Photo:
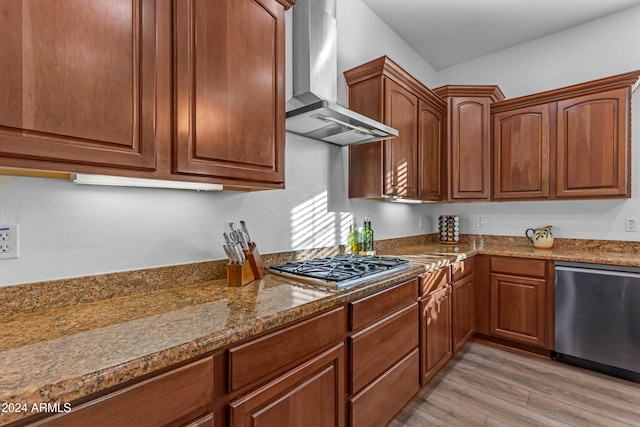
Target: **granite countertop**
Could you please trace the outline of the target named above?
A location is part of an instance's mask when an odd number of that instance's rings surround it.
[[[340,292],[324,290],[272,274],[242,287],[229,287],[224,279],[198,283],[64,307],[14,314],[0,319],[0,403],[26,403],[28,408],[41,403],[57,403],[64,404],[164,368],[201,356],[245,339],[340,305],[381,288],[412,279],[428,270],[448,264],[448,259],[414,264],[409,268]],[[29,408],[26,412],[0,412],[0,426],[33,414]]]
[[[205,281],[58,307],[46,308],[28,312],[9,312],[0,318],[0,403],[57,403],[64,404],[142,376],[209,353],[251,337],[334,307],[387,286],[414,278],[426,272],[478,254],[639,266],[638,248],[603,246],[592,242],[577,246],[559,244],[553,249],[535,249],[521,239],[477,239],[453,246],[399,239],[377,251],[382,254],[408,257],[412,267],[340,292],[333,292],[309,286],[293,280],[270,274],[243,287],[228,287],[224,279]],[[0,426],[33,414],[28,412],[0,412]]]

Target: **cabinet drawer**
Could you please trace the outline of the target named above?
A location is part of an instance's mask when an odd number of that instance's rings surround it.
[[[275,377],[302,360],[306,357],[312,355],[331,344],[341,341],[346,333],[346,310],[341,307],[335,310],[319,315],[313,318],[275,332],[229,350],[229,389],[233,391],[257,381],[265,381]]]
[[[420,390],[419,377],[419,359],[418,350],[416,349],[400,361],[364,390],[349,401],[351,426],[357,427],[386,426],[393,418],[413,397]]]
[[[445,267],[430,272],[425,274],[420,277],[420,294],[422,298],[437,290],[441,289],[445,287],[451,282],[450,267]]]
[[[468,258],[456,263],[452,265],[452,281],[456,281],[472,273],[474,269],[474,257]]]
[[[419,321],[418,302],[353,335],[350,339],[351,358],[352,364],[351,393],[356,393],[412,350],[418,346],[419,334]]]
[[[545,277],[545,261],[543,260],[520,258],[498,257],[491,257],[491,271],[494,272],[539,277]]]
[[[74,408],[72,412],[44,420],[33,425],[50,427],[99,426],[112,427],[110,426],[153,427],[171,425],[182,418],[194,419],[207,413],[213,398],[213,363],[210,357],[145,381]]]
[[[229,425],[233,427],[279,427],[334,426],[339,427],[344,425],[345,389],[345,353],[344,344],[341,343],[314,357],[266,384],[231,402]]]
[[[355,330],[403,307],[413,302],[417,301],[418,293],[417,279],[393,287],[372,295],[353,302],[349,304],[350,312],[350,322],[351,330]]]

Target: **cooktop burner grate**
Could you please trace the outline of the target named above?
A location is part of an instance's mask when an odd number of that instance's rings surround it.
[[[353,254],[344,254],[335,256],[294,262],[271,266],[270,271],[274,273],[310,279],[316,284],[333,289],[339,289],[359,283],[375,275],[384,275],[400,269],[409,268],[409,261],[398,258],[375,256],[369,256]]]

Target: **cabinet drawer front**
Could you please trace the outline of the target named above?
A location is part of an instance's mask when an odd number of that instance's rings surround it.
[[[420,292],[421,297],[424,297],[435,291],[443,288],[447,286],[451,281],[450,277],[450,268],[446,267],[429,272],[425,274],[420,277]]]
[[[89,426],[93,427],[106,426],[156,427],[168,425],[188,416],[191,420],[207,413],[213,397],[213,363],[211,358],[207,358],[111,394],[73,409],[73,411],[35,424],[39,426],[56,427]]]
[[[474,269],[474,258],[472,257],[459,262],[452,265],[452,281],[456,281],[472,273]]]
[[[413,349],[418,346],[419,334],[419,317],[418,306],[417,302],[412,305],[388,317],[351,337],[351,355],[352,367],[351,392],[356,393]]]
[[[373,383],[349,401],[351,426],[358,427],[386,426],[393,418],[413,397],[420,390],[419,377],[419,359],[418,350],[416,349],[404,358]]]
[[[359,300],[353,302],[349,304],[351,330],[355,330],[403,307],[416,301],[418,296],[417,279],[393,287]]]
[[[309,360],[267,384],[230,403],[230,425],[235,427],[278,426],[343,426],[345,418],[344,409],[345,399],[344,389],[345,367],[344,361],[345,357],[344,343],[340,344]]]
[[[545,261],[541,260],[521,258],[495,257],[491,257],[491,271],[510,274],[531,276],[538,277],[545,277]]]
[[[229,389],[233,391],[257,381],[265,381],[274,377],[301,361],[304,357],[309,356],[327,346],[342,340],[346,330],[346,310],[342,307],[340,308],[267,335],[229,350],[229,362],[230,368]]]

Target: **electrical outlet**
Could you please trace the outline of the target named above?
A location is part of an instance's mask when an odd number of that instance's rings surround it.
[[[635,218],[626,218],[625,221],[625,232],[637,232],[638,230],[638,222],[639,220]]]
[[[18,224],[12,225],[0,225],[0,259],[7,259],[18,258],[18,245],[19,241],[18,228]]]
[[[476,228],[484,228],[485,224],[485,219],[482,217],[476,217]]]
[[[425,227],[425,218],[423,217],[419,217],[419,229],[424,229]]]

